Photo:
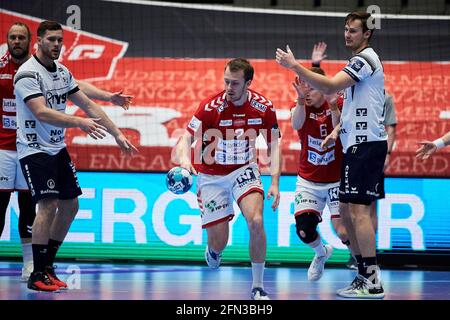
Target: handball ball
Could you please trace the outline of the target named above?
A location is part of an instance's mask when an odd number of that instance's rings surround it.
[[[183,194],[190,190],[193,184],[193,180],[192,176],[189,171],[184,168],[180,167],[173,167],[167,174],[166,180],[166,184],[168,189],[175,194]]]

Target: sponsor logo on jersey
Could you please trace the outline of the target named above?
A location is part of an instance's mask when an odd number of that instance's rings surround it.
[[[188,123],[188,127],[192,129],[194,132],[198,132],[197,131],[200,127],[202,122],[200,121],[202,120],[200,120],[194,116],[193,116],[189,124]]]
[[[367,122],[356,122],[356,130],[367,130]]]
[[[51,106],[54,109],[56,109],[56,106],[63,104],[64,105],[67,101],[67,93],[61,94],[62,95],[56,94],[51,93],[53,92],[47,92],[46,95],[47,105]]]
[[[4,98],[2,102],[2,108],[4,112],[16,112],[16,103],[15,99],[8,99]]]
[[[233,114],[233,117],[244,117],[247,115],[243,114]]]
[[[11,129],[16,130],[17,128],[17,121],[15,116],[2,115],[3,128],[6,129]]]
[[[25,120],[25,128],[34,128],[32,129],[36,128],[36,121],[34,120]]]
[[[34,143],[30,143],[27,145],[31,148],[37,149],[41,149],[40,144],[36,142]]]
[[[318,118],[316,114],[314,113],[310,113],[309,118],[315,120],[319,119]]]
[[[332,150],[322,155],[317,153],[313,151],[308,150],[308,161],[312,164],[317,166],[322,165],[326,165],[335,160],[335,155],[334,150]]]
[[[55,144],[56,144],[63,141],[64,139],[64,129],[52,129],[50,132],[50,143]]]
[[[35,133],[31,134],[26,134],[26,137],[27,141],[32,142],[36,142],[37,140],[37,134],[33,134]]]
[[[349,64],[349,67],[355,71],[358,72],[361,70],[364,65],[364,62],[359,59],[355,58],[351,60]]]
[[[251,104],[252,107],[262,112],[265,112],[267,108],[267,106],[263,104],[258,102],[255,100],[251,100],[250,104]]]
[[[233,120],[220,120],[219,125],[220,126],[231,126],[233,124]]]
[[[256,118],[254,119],[248,119],[248,125],[258,125],[262,124],[262,119],[260,118]]]
[[[308,147],[312,148],[318,151],[324,151],[320,146],[323,141],[323,139],[318,139],[313,137],[309,135],[308,136]],[[334,143],[329,147],[334,147]]]
[[[365,135],[358,135],[354,138],[356,138],[356,143],[360,143],[367,142],[367,136]]]
[[[234,126],[239,127],[244,126],[246,122],[245,119],[237,119],[233,120],[233,122]]]
[[[11,80],[13,78],[12,74],[0,74],[0,80]],[[0,66],[1,68],[1,64]]]
[[[218,113],[224,112],[222,111],[229,105],[225,102],[223,102],[217,109]]]
[[[356,111],[356,116],[367,116],[367,108],[357,108]]]

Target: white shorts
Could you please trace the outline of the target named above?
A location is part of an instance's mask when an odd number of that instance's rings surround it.
[[[223,221],[229,221],[234,217],[233,204],[233,198],[239,204],[242,199],[247,195],[253,192],[257,192],[264,193],[259,171],[257,165],[253,163],[236,170],[227,175],[211,175],[199,173],[197,180],[197,195],[202,221],[202,228],[207,228]]]
[[[28,190],[28,187],[24,177],[18,157],[16,151],[6,150],[0,150],[0,191],[13,191],[15,190],[20,191],[24,191]]]
[[[339,182],[331,183],[317,183],[309,181],[297,176],[297,179],[295,195],[295,217],[306,212],[315,212],[322,222],[321,216],[326,204],[328,207],[332,218],[340,218],[339,209]]]

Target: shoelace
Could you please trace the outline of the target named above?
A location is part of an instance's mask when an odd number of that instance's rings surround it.
[[[49,285],[53,285],[53,283],[49,278],[47,275],[48,274],[43,273],[42,276],[43,274],[43,280],[44,284]]]
[[[359,290],[363,289],[365,287],[365,283],[363,279],[357,278],[353,281],[355,282],[354,284],[352,283],[353,284],[353,288]]]

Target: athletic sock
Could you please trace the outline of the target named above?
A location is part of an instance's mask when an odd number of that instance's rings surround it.
[[[308,244],[315,252],[317,255],[318,256],[325,256],[326,254],[326,250],[322,242],[322,240],[319,234],[317,234],[317,239],[312,242]]]
[[[34,265],[34,272],[42,272],[46,269],[45,268],[47,261],[47,257],[48,245],[40,244],[32,244],[33,257]]]
[[[255,287],[263,288],[263,279],[265,264],[265,262],[261,263],[255,263],[253,262],[251,263],[252,267],[252,273],[253,279],[252,288],[257,288]]]
[[[23,263],[25,265],[28,263],[33,262],[33,255],[32,244],[30,243],[22,243]]]
[[[362,276],[364,276],[365,271],[364,268],[363,259],[361,254],[357,255],[355,255],[355,258],[357,262],[358,270],[358,274]]]
[[[47,265],[48,266],[53,266],[56,255],[62,243],[62,241],[52,240],[54,239],[49,239],[48,246]]]

